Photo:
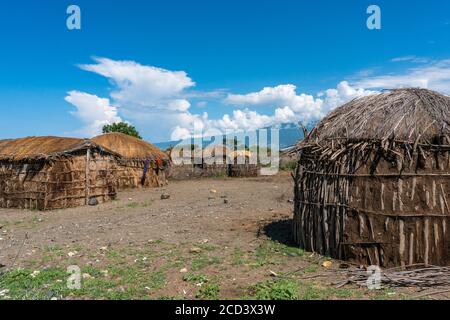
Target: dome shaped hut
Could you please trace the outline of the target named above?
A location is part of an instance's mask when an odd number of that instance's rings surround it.
[[[299,160],[295,176],[295,206],[293,224],[294,239],[304,249],[337,258],[369,265],[392,266],[419,264],[449,265],[450,261],[450,233],[449,227],[450,205],[450,97],[425,89],[408,88],[382,92],[354,100],[333,111],[320,122],[296,148]]]
[[[147,142],[122,133],[108,133],[103,135],[98,136],[91,139],[94,143],[114,152],[119,155],[117,170],[115,173],[118,189],[122,189],[144,187],[158,187],[167,184],[167,172],[170,166],[169,156],[153,145]]]
[[[81,139],[49,136],[51,137],[30,137],[6,140],[0,140],[0,208],[20,208],[42,210],[53,210],[84,205],[90,202],[101,203],[114,199],[116,195],[115,178],[114,173],[119,155],[88,140]]]

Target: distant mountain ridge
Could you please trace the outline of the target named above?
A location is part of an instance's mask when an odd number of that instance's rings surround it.
[[[280,150],[287,148],[295,144],[304,138],[303,131],[297,124],[291,123],[289,124],[285,124],[280,127],[279,132]],[[181,140],[177,141],[170,141],[157,143],[153,143],[160,149],[165,150],[182,142]],[[316,123],[312,122],[305,126],[309,131],[313,129]],[[211,142],[209,138],[204,138],[204,146],[207,145]],[[270,130],[269,132],[268,143],[270,143]],[[256,130],[257,134],[259,133],[259,130]],[[270,128],[264,128],[267,129],[272,129]]]

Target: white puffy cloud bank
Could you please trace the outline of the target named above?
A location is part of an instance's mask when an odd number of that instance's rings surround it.
[[[100,132],[103,125],[121,121],[123,117],[137,125],[139,130],[149,134],[151,140],[177,140],[187,138],[197,133],[194,129],[201,130],[203,135],[208,136],[222,133],[226,130],[254,130],[265,127],[279,125],[285,123],[307,122],[320,119],[331,110],[355,98],[370,94],[379,89],[410,86],[430,88],[449,94],[450,82],[450,60],[427,62],[423,59],[423,64],[406,70],[403,74],[392,74],[368,77],[350,82],[342,81],[334,88],[326,90],[314,95],[299,92],[294,84],[284,84],[273,87],[266,87],[259,91],[243,94],[224,94],[219,90],[214,93],[196,93],[192,91],[196,84],[184,71],[171,71],[151,66],[147,66],[131,61],[117,61],[105,58],[95,58],[95,63],[80,65],[81,69],[98,74],[108,79],[113,87],[108,98],[103,98],[90,94],[77,91],[70,91],[65,99],[76,108],[72,113],[84,123],[83,134],[94,135]],[[200,114],[191,112],[191,97],[214,97],[219,105],[234,106],[234,111],[219,118],[211,119],[206,111]],[[399,58],[391,61],[407,61]],[[206,103],[201,103],[206,110]]]
[[[122,121],[122,120],[118,115],[117,108],[110,105],[109,99],[101,98],[95,95],[90,94],[77,91],[71,91],[64,99],[76,107],[76,111],[71,112],[73,115],[80,119],[84,126],[78,133],[93,136],[100,132],[104,125]]]

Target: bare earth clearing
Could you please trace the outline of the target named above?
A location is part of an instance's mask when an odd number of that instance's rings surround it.
[[[5,265],[0,280],[0,299],[86,299],[242,299],[399,299],[411,297],[418,294],[412,290],[388,289],[373,291],[350,286],[338,289],[332,284],[342,278],[338,262],[334,260],[330,270],[321,266],[327,258],[301,251],[290,243],[290,219],[292,215],[293,181],[287,172],[277,176],[242,179],[211,179],[171,182],[168,187],[120,193],[117,201],[97,206],[46,212],[0,209],[0,264]],[[78,265],[82,273],[82,286],[80,290],[70,290],[66,288],[67,266]],[[161,193],[170,193],[170,200],[161,200]]]

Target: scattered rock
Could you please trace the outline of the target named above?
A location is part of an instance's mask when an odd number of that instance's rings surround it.
[[[331,268],[333,265],[334,264],[330,261],[324,261],[322,264],[323,267],[329,269],[327,268]]]
[[[72,257],[76,255],[76,252],[69,252],[68,255],[70,257]]]
[[[271,276],[274,277],[278,277],[278,274],[276,272],[269,270]]]
[[[186,268],[182,268],[180,271],[180,273],[187,273],[188,271],[188,269]]]
[[[109,273],[108,270],[103,270],[99,271],[103,274],[103,276],[107,277]]]
[[[37,271],[32,271],[34,272],[29,275],[33,278],[36,278],[40,273],[40,271],[36,270]]]
[[[269,211],[272,212],[275,210],[273,208],[269,208]]]
[[[0,297],[4,297],[9,293],[9,289],[3,289],[5,290],[0,290]]]
[[[290,199],[288,199],[287,202],[290,203],[294,203],[294,200]]]
[[[83,273],[82,276],[83,279],[92,279],[95,278],[90,275],[91,274],[85,273]]]
[[[97,199],[98,198],[92,197],[91,197],[88,202],[88,205],[91,206],[97,206],[99,203]]]
[[[165,200],[170,199],[170,195],[166,193],[163,193],[161,196],[161,200]]]
[[[215,194],[217,193],[217,190],[213,189],[212,190],[211,188],[210,193]]]
[[[202,251],[201,248],[196,247],[192,247],[189,251],[191,253],[200,253]]]
[[[108,247],[106,246],[102,246],[104,247],[100,247],[100,251],[107,251],[108,249]]]

